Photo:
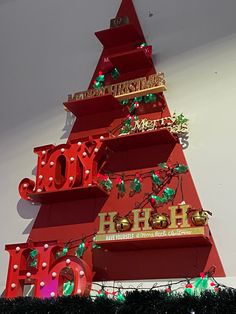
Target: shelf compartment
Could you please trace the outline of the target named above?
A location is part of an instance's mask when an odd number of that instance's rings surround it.
[[[95,235],[95,243],[105,249],[112,251],[133,250],[158,248],[177,247],[205,246],[211,246],[210,233],[208,225],[201,227],[195,227],[172,229],[159,229],[148,231],[123,232],[119,233],[99,234]]]
[[[116,111],[120,112],[120,115],[124,115],[123,111],[124,109],[120,104],[118,100],[110,94],[107,94],[107,95],[88,98],[86,99],[72,101],[66,102],[65,101],[64,106],[78,118],[83,116],[94,115],[100,113],[109,113],[116,110]]]
[[[44,204],[54,203],[59,202],[63,202],[82,199],[93,198],[108,197],[109,195],[107,192],[100,187],[96,185],[92,185],[94,186],[72,188],[72,189],[67,190],[62,190],[46,192],[40,192],[29,194],[29,195],[33,202]]]
[[[124,151],[133,149],[153,146],[165,144],[174,144],[178,142],[178,139],[171,134],[167,129],[159,129],[161,130],[147,131],[145,132],[126,135],[121,136],[114,138],[110,138],[102,140],[105,145],[111,150],[115,152]]]
[[[128,25],[124,25],[114,28],[112,28],[96,32],[95,33],[96,36],[105,48],[109,48],[114,47],[125,45],[131,43],[140,43],[144,41],[144,39],[142,35],[138,33],[138,32],[135,27],[131,24],[126,24]]]
[[[117,68],[121,74],[124,73],[136,71],[142,69],[151,68],[153,67],[153,63],[151,59],[145,52],[143,49],[136,49],[128,52],[117,54],[116,54],[109,56],[110,61],[112,62],[113,66]]]

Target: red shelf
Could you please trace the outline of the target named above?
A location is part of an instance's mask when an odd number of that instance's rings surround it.
[[[144,50],[140,49],[136,49],[131,51],[123,53],[111,55],[109,58],[115,68],[116,67],[119,71],[121,73],[125,73],[135,71],[142,69],[151,68],[153,67],[153,64],[151,58],[146,54]]]
[[[125,25],[96,32],[94,33],[105,48],[119,46],[131,43],[140,43],[144,41],[144,37],[140,35],[132,24],[127,24],[129,25]]]
[[[67,102],[64,103],[64,106],[77,117],[79,117],[98,114],[99,113],[103,113],[107,112],[109,113],[114,110],[120,111],[120,114],[124,115],[123,111],[123,107],[120,104],[118,100],[111,95],[109,94],[104,96],[92,97],[87,99],[71,101]]]
[[[38,193],[30,194],[29,195],[33,201],[38,203],[45,204],[50,203],[63,202],[67,201],[91,198],[107,197],[109,194],[97,185],[93,185],[95,186],[83,187],[73,188],[69,190],[62,190],[50,192],[42,192]]]
[[[110,138],[102,140],[106,146],[112,150],[113,151],[124,151],[138,148],[147,147],[165,144],[173,144],[178,142],[178,140],[166,129],[162,129],[160,130],[148,131],[144,132],[121,136],[114,138]]]
[[[179,229],[160,229],[149,231],[150,232],[145,231],[131,232],[133,231],[110,234],[97,234],[95,238],[95,242],[100,246],[111,251],[129,250],[144,249],[178,247],[211,246],[212,244],[209,233],[209,226],[203,227],[194,227]],[[191,233],[187,235],[176,234],[176,232],[183,231]],[[151,234],[154,236],[147,237],[146,234]],[[172,231],[174,235],[170,235]]]

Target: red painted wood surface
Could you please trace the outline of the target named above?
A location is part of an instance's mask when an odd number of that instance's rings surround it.
[[[124,171],[128,174],[154,169],[161,162],[175,162],[187,164],[181,146],[167,130],[127,136],[121,138],[107,139],[109,131],[121,123],[125,116],[117,104],[109,95],[95,103],[94,99],[65,104],[76,116],[76,120],[68,139],[68,143],[74,143],[86,137],[104,135],[105,139],[100,142],[107,145],[112,151],[102,166],[102,171],[119,172]],[[224,276],[225,274],[211,234],[209,233],[210,246],[203,245],[202,241],[196,239],[192,242],[188,240],[188,244],[172,239],[171,245],[157,246],[147,241],[148,245],[144,245],[137,249],[132,251],[132,243],[130,248],[116,250],[102,249],[92,251],[88,249],[84,255],[84,259],[90,266],[94,273],[94,280],[118,280],[125,279],[134,280],[185,277],[191,277],[198,276],[201,271],[206,271],[213,265],[217,266],[215,276]],[[91,192],[92,188],[87,188],[89,198],[78,199],[70,198],[70,194],[64,196],[56,191],[52,202],[42,205],[29,237],[30,241],[41,241],[58,240],[66,242],[72,239],[77,239],[94,232],[98,229],[98,212],[118,211],[123,216],[134,208],[136,203],[142,200],[144,193],[150,192],[152,188],[150,180],[144,180],[142,192],[130,197],[127,192],[123,198],[118,198],[116,188],[107,196],[102,197]],[[98,76],[98,72],[104,65],[104,57],[121,54],[124,59],[125,70],[115,83],[121,81],[155,73],[155,67],[127,70],[128,64],[125,60],[125,55],[129,55],[137,44],[145,40],[131,0],[123,0],[117,16],[128,16],[131,24],[95,33],[105,47],[104,48],[89,86],[91,89],[94,79]],[[194,208],[202,208],[201,204],[190,173],[186,173],[183,178],[184,201]],[[138,113],[141,117],[158,119],[170,115],[167,105],[162,110],[158,110],[158,101],[155,107],[149,105],[140,107]],[[174,202],[176,204],[182,201],[181,193],[178,189]],[[178,183],[175,177],[168,186],[175,189]],[[139,51],[133,54],[134,61],[138,61],[140,57]],[[168,203],[161,208],[162,212],[167,211]],[[57,193],[59,198],[54,202]],[[165,100],[162,95],[162,105]],[[114,56],[113,61],[117,61]],[[113,83],[108,81],[107,84]]]

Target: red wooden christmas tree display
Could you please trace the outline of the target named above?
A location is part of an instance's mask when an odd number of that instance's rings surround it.
[[[152,47],[147,45],[131,0],[123,0],[115,19],[111,20],[111,28],[94,33],[103,45],[103,50],[88,90],[71,94],[63,105],[77,117],[66,144],[38,147],[33,150],[38,156],[36,180],[23,179],[19,186],[20,196],[30,201],[41,203],[41,207],[27,243],[5,246],[10,255],[6,294],[7,298],[22,295],[24,285],[35,284],[35,296],[44,297],[73,294],[88,294],[92,281],[123,280],[193,277],[215,265],[216,269],[215,276],[225,276],[224,271],[208,226],[208,213],[203,210],[186,163],[178,135],[186,130],[186,120],[183,115],[170,115],[163,93],[166,89],[163,73],[156,73],[152,60]]]

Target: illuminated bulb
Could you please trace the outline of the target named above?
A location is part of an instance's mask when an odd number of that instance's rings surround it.
[[[84,271],[81,270],[79,273],[81,277],[84,276]]]
[[[96,154],[98,152],[98,148],[95,148],[94,151]]]
[[[44,249],[48,249],[49,245],[47,244],[45,244],[44,247]]]
[[[40,180],[43,179],[43,175],[39,175],[39,178]]]
[[[42,154],[45,155],[46,153],[45,149],[44,151],[43,149]]]
[[[16,248],[16,252],[19,252],[20,251],[20,247],[18,245]]]
[[[44,263],[43,261],[42,266],[44,269],[47,265],[47,263],[45,262]]]
[[[77,289],[77,294],[81,294],[82,290],[81,292],[81,289]]]
[[[14,270],[18,269],[18,265],[16,263],[13,267]]]
[[[88,156],[87,155],[86,151],[85,153],[84,151],[82,155],[84,156],[82,157],[84,157]]]
[[[27,188],[28,186],[28,184],[26,183],[22,185],[24,186],[22,187]]]
[[[90,172],[90,170],[85,170],[85,174],[88,175]]]
[[[52,160],[50,163],[50,166],[53,166],[54,164],[54,162]]]
[[[51,297],[55,297],[55,292],[51,292],[50,295]]]
[[[40,282],[40,286],[42,287],[46,284],[43,282],[44,281]]]
[[[32,275],[31,274],[30,272],[27,272],[26,275],[28,278]]]
[[[69,179],[69,181],[73,181],[74,177],[72,176],[70,176]]]
[[[77,143],[79,147],[80,145],[81,147],[82,143],[80,141]]]
[[[43,167],[45,165],[45,161],[42,161],[41,164]]]
[[[40,189],[37,189],[37,192],[42,192],[42,189],[38,188]]]
[[[90,184],[89,182],[88,186],[92,186],[91,182]]]
[[[49,177],[49,181],[52,182],[53,181],[53,177]]]
[[[104,136],[100,136],[100,140],[103,140],[104,138]]]
[[[66,259],[66,264],[70,264],[71,260],[70,259]]]
[[[54,273],[53,271],[52,276],[54,279],[57,275],[57,273],[55,272]]]
[[[65,149],[63,148],[61,148],[61,152],[64,153],[65,151]]]
[[[71,157],[70,160],[72,162],[74,162],[75,158],[74,160],[74,157]]]
[[[11,288],[15,288],[16,286],[15,282],[14,284],[13,282],[11,285]]]

